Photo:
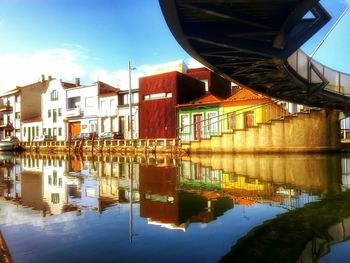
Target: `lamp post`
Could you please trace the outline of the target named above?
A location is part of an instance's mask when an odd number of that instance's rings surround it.
[[[130,60],[128,64],[129,80],[129,112],[130,110],[129,115],[130,113],[129,122],[130,136],[131,142],[133,145],[132,139],[133,141],[133,131],[132,114],[132,99],[131,82],[131,71],[137,69],[133,67],[131,67],[131,64]]]
[[[130,236],[130,243],[132,243],[133,239],[133,189],[133,155],[129,160],[129,173],[130,185],[130,189],[129,193],[130,193],[129,199],[130,203],[130,225],[129,223],[130,230],[129,228]],[[132,102],[131,81],[131,71],[137,69],[132,67],[131,68],[131,64],[130,60],[128,64],[129,80],[129,111],[130,116],[129,119],[130,137],[132,147],[133,145],[133,133],[132,114]]]

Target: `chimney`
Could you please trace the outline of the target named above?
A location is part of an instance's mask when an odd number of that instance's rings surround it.
[[[41,82],[44,83],[45,81],[45,75],[43,73],[41,76]]]
[[[53,80],[52,76],[50,75],[49,74],[48,79],[49,81]]]
[[[80,78],[75,78],[75,83],[76,87],[80,86]]]

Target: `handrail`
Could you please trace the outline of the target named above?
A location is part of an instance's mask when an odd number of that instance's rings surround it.
[[[194,134],[190,132],[189,134],[181,134],[181,131],[185,130],[189,130],[197,124],[200,128],[202,136],[204,134],[203,130],[208,127],[214,125],[218,123],[222,123],[222,126],[218,125],[216,130],[212,131],[207,137],[201,136],[201,139],[209,138],[213,135],[221,135],[223,131],[224,126],[223,121],[227,120],[231,114],[235,114],[235,119],[238,116],[242,115],[248,111],[262,108],[268,106],[275,105],[282,100],[273,100],[268,102],[267,102],[250,106],[243,108],[238,109],[234,111],[228,112],[206,119],[204,119],[198,122],[194,122],[187,125],[181,126],[176,129],[177,138],[183,141],[191,141]],[[287,110],[281,107],[282,116],[278,116],[275,114],[267,120],[264,121],[265,124],[279,118],[289,116],[286,114]],[[236,128],[229,128],[228,130],[236,130]]]

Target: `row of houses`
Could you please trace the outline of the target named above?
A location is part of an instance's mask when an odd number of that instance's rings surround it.
[[[130,136],[129,121],[130,116],[129,103],[129,95],[128,91],[122,91],[105,83],[100,81],[87,85],[81,85],[80,80],[77,78],[75,83],[70,83],[50,77],[47,79],[42,75],[42,79],[36,83],[21,87],[18,87],[0,96],[0,113],[2,113],[2,119],[0,125],[0,131],[3,136],[16,136],[22,141],[31,141],[36,137],[42,135],[47,135],[53,137],[57,140],[62,141],[81,133],[95,132],[100,133],[107,131],[120,132],[126,136]],[[138,90],[132,90],[132,112],[134,116],[134,136],[137,137],[138,125],[137,115],[138,95]]]
[[[0,121],[0,133],[2,137],[11,135],[17,137],[22,141],[32,141],[36,136],[47,135],[61,141],[67,140],[80,133],[96,132],[98,134],[105,132],[117,132],[127,138],[153,139],[158,138],[179,138],[191,140],[196,140],[210,136],[220,132],[246,128],[267,120],[268,116],[284,114],[284,112],[296,112],[302,107],[287,103],[274,103],[268,98],[245,89],[240,88],[213,72],[205,68],[189,69],[185,66],[176,67],[176,70],[139,78],[139,88],[131,90],[131,101],[129,97],[129,91],[117,88],[100,81],[87,85],[82,85],[79,78],[73,83],[42,76],[41,80],[36,83],[16,88],[0,96],[0,113],[3,117]],[[269,108],[255,107],[250,106],[267,104],[271,103]]]

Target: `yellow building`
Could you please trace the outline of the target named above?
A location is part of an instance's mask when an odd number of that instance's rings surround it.
[[[286,111],[279,105],[275,103],[269,98],[246,89],[241,88],[240,90],[232,95],[221,103],[221,113],[224,117],[223,116],[222,131],[225,132],[229,132],[235,129],[242,129],[255,126],[260,123],[265,123],[272,119],[276,119],[281,117]]]

